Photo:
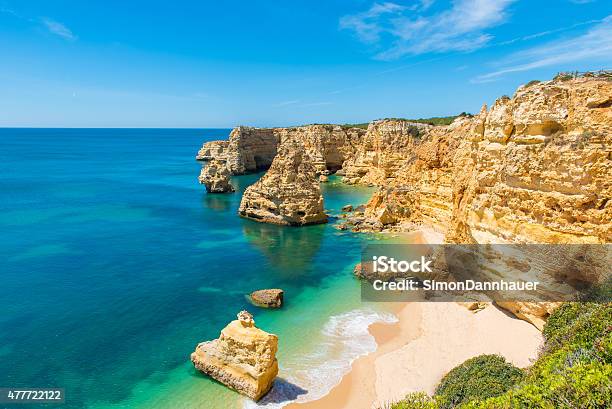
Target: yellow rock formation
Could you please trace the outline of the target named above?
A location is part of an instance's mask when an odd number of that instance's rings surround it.
[[[278,372],[278,363],[275,356],[278,348],[278,339],[276,335],[268,333],[256,327],[251,315],[246,310],[238,314],[238,319],[231,322],[222,330],[219,339],[198,344],[195,350],[191,355],[191,360],[197,369],[229,387],[257,401],[269,391]]]

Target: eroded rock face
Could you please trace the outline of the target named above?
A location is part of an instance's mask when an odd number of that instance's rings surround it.
[[[276,154],[280,140],[274,129],[270,128],[255,128],[242,126],[234,129],[230,134],[227,149],[225,153],[228,169],[232,175],[239,175],[269,168]]]
[[[493,109],[488,113],[483,134],[471,143],[462,144],[459,154],[470,178],[457,182],[455,188],[463,191],[462,198],[463,203],[456,216],[476,242],[592,243],[612,242],[612,206],[608,203],[612,193],[612,164],[609,156],[612,143],[612,111],[610,107],[590,108],[589,101],[604,99],[612,94],[612,82],[595,79],[579,79],[565,82],[548,82],[518,89],[514,97],[496,102],[497,109]],[[495,121],[488,120],[497,111],[503,111],[504,120]],[[506,140],[500,143],[500,134],[507,135]]]
[[[235,190],[230,181],[230,174],[225,163],[217,160],[212,160],[203,168],[199,177],[199,182],[205,185],[206,189],[209,193],[219,193],[234,192]]]
[[[281,143],[291,140],[296,141],[304,146],[305,151],[309,155],[317,173],[323,175],[336,171],[341,168],[346,160],[354,156],[361,143],[366,131],[359,128],[350,128],[337,125],[310,125],[306,126],[291,128],[278,128],[274,131],[279,135]]]
[[[383,212],[389,212],[397,221],[436,226],[445,233],[447,241],[464,243],[612,243],[612,163],[610,153],[612,146],[612,81],[594,78],[582,78],[563,82],[552,81],[519,88],[512,98],[502,96],[488,111],[486,105],[474,118],[459,118],[450,127],[433,127],[412,148],[412,154],[403,159],[401,167],[388,179],[388,187],[374,195],[366,207],[366,218],[373,219]],[[540,328],[558,303],[503,302],[499,305]],[[599,278],[590,277],[591,282]]]
[[[564,82],[551,81],[519,88],[513,98],[501,97],[488,112],[486,107],[474,118],[459,118],[450,127],[432,127],[411,149],[411,154],[403,159],[400,167],[387,182],[390,187],[376,194],[367,206],[366,215],[372,217],[383,208],[388,209],[398,222],[404,220],[436,226],[446,232],[448,241],[483,243],[603,243],[612,241],[612,208],[609,200],[612,196],[612,165],[610,157],[612,142],[612,110],[606,102],[612,94],[612,82],[600,79],[583,78]]]
[[[394,174],[406,159],[410,157],[414,144],[432,128],[430,125],[415,123],[403,120],[385,119],[370,124],[364,137],[354,156],[348,159],[343,165],[344,182],[350,184],[368,184],[381,185],[387,182],[387,179],[392,178]]]
[[[360,145],[363,137],[366,133],[365,129],[345,127],[337,125],[309,125],[300,127],[284,128],[257,128],[240,126],[232,130],[228,141],[206,142],[196,158],[205,160],[216,159],[226,161],[228,169],[232,175],[236,175],[254,172],[268,168],[276,155],[279,145],[288,140],[292,140],[302,144],[318,174],[325,175],[340,169],[345,161],[353,156]]]
[[[204,143],[202,147],[198,152],[196,158],[198,160],[203,160],[207,161],[212,159],[225,160],[225,152],[228,145],[228,141],[220,140],[216,141],[212,141]]]
[[[229,387],[257,401],[269,391],[278,372],[278,363],[275,356],[278,348],[278,339],[276,335],[268,333],[256,327],[252,315],[245,311],[238,314],[238,319],[231,322],[222,330],[219,338],[214,340],[200,343],[191,355],[191,360],[197,369]]]
[[[270,168],[260,180],[247,188],[243,195],[239,210],[240,216],[267,223],[296,226],[323,223],[327,222],[327,217],[324,211],[322,196],[316,170],[302,144],[296,141],[290,140],[283,143]]]

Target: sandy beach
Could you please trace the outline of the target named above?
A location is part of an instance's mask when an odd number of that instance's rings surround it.
[[[513,317],[502,310],[492,305],[476,313],[457,303],[420,302],[414,303],[397,304],[392,307],[400,320],[394,324],[372,324],[369,329],[379,345],[376,351],[354,361],[350,372],[324,397],[314,401],[298,404],[290,404],[286,408],[333,409],[339,408],[366,409],[382,407],[386,404],[402,399],[407,393],[421,391],[432,394],[441,378],[451,369],[469,358],[483,354],[500,354],[519,368],[529,366],[536,357],[542,341],[541,333],[531,324]]]

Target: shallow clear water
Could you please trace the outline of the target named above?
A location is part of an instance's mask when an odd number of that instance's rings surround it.
[[[251,405],[235,393],[194,371],[188,359],[197,342],[217,337],[221,329],[242,309],[253,311],[258,326],[279,335],[280,379],[269,398],[259,404],[271,406],[286,399],[319,397],[347,369],[351,359],[373,348],[372,340],[363,329],[369,321],[392,318],[359,301],[359,287],[351,272],[366,236],[340,232],[330,224],[297,228],[279,227],[240,219],[236,214],[242,190],[261,175],[240,176],[232,180],[239,192],[225,195],[208,195],[196,181],[201,165],[193,157],[203,141],[226,138],[230,130],[74,129],[0,129],[0,275],[0,387],[65,387],[68,408],[209,408]],[[324,185],[325,205],[333,215],[345,204],[363,204],[371,193],[371,189],[343,186],[335,179]],[[256,309],[246,302],[245,293],[270,286],[285,289],[286,306],[278,311]],[[360,323],[353,334],[348,323]]]

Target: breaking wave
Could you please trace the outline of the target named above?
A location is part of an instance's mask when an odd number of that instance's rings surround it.
[[[247,400],[244,405],[245,409],[274,409],[283,407],[292,401],[302,402],[314,400],[322,397],[341,381],[342,377],[349,371],[354,360],[375,350],[377,346],[375,340],[368,330],[369,325],[378,322],[393,323],[398,321],[396,316],[390,313],[378,312],[371,309],[358,309],[330,317],[322,330],[320,342],[316,351],[287,360],[280,365],[279,377],[275,381],[271,391],[257,403]]]

